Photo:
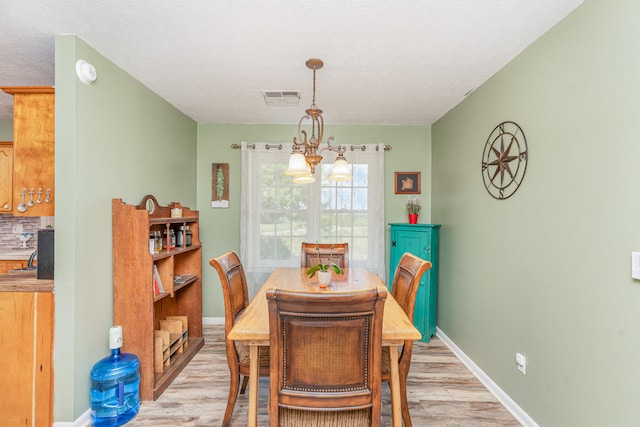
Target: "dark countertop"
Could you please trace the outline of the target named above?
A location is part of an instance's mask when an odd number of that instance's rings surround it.
[[[53,292],[54,286],[54,280],[46,279],[36,279],[36,270],[32,270],[30,271],[22,271],[12,272],[4,275],[0,275],[0,292]]]

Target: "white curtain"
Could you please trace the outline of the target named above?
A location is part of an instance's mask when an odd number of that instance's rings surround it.
[[[285,169],[292,149],[292,144],[241,143],[242,154],[241,241],[241,257],[249,285],[250,293],[252,297],[276,266],[292,267],[299,266],[299,258],[292,256],[287,259],[265,261],[260,258],[260,235],[261,169],[264,165],[278,163]],[[360,260],[350,256],[350,267],[363,267],[385,279],[384,206],[384,144],[369,144],[355,146],[347,145],[345,155],[350,165],[363,164],[368,165],[367,200],[368,230],[366,259]],[[319,182],[309,184],[308,218],[306,241],[318,241],[320,199]],[[324,151],[322,164],[330,164],[334,161],[336,154],[329,151]],[[316,178],[320,180],[320,172],[316,170]]]
[[[285,144],[248,143],[244,141],[241,144],[242,158],[241,218],[240,216],[241,246],[240,255],[247,278],[249,291],[252,298],[273,270],[273,266],[267,266],[260,262],[259,249],[260,237],[260,229],[259,204],[261,199],[260,186],[261,173],[260,168],[262,163],[282,163],[286,167],[293,143]],[[281,266],[296,266],[292,263]]]

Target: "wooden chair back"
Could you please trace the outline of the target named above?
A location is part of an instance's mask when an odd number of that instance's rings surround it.
[[[424,273],[432,266],[431,262],[422,259],[406,251],[401,258],[396,268],[391,288],[393,297],[403,309],[408,318],[413,322],[416,297],[420,282]]]
[[[236,317],[249,305],[249,299],[247,282],[243,267],[239,257],[235,251],[231,251],[210,260],[210,265],[215,268],[219,276],[222,287],[225,310],[225,335],[228,335],[235,322]]]
[[[243,394],[247,386],[250,371],[249,354],[249,346],[243,342],[235,342],[227,338],[239,315],[249,305],[249,299],[247,282],[243,267],[239,257],[233,250],[215,258],[211,259],[209,263],[217,271],[222,287],[225,310],[225,344],[227,361],[230,372],[230,384],[228,401],[221,427],[227,427],[230,423],[238,393]],[[269,352],[267,347],[259,347],[259,376],[269,376]],[[240,379],[243,375],[242,385],[240,387]]]
[[[422,259],[407,252],[401,258],[397,266],[392,283],[392,294],[394,298],[402,308],[409,319],[413,322],[416,297],[423,274],[432,266],[431,262]],[[400,352],[398,363],[399,368],[401,403],[403,421],[406,427],[412,426],[406,393],[406,381],[410,367],[412,354],[413,340],[406,340]],[[385,350],[383,358],[382,380],[386,382],[390,381],[389,353]]]
[[[270,350],[271,361],[269,414],[271,427],[280,426],[325,425],[354,427],[358,425],[379,426],[381,413],[381,347],[383,311],[387,294],[385,290],[371,289],[363,291],[327,293],[268,289],[266,296],[269,308]]]
[[[342,268],[349,268],[349,250],[348,243],[337,243],[333,244],[325,243],[311,243],[303,242],[301,246],[301,267],[308,268],[320,263],[327,264],[330,257],[332,263],[337,265]]]

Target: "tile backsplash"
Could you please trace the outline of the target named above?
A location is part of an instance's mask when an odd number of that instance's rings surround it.
[[[9,249],[18,247],[22,247],[23,243],[19,238],[21,234],[16,232],[21,228],[23,233],[30,233],[33,235],[25,244],[27,248],[35,249],[37,246],[37,230],[49,226],[53,226],[53,217],[17,217],[7,214],[0,214],[0,249]]]

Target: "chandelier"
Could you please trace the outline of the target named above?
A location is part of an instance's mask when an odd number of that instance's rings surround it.
[[[332,171],[328,178],[333,181],[348,181],[353,178],[349,171],[349,166],[344,155],[347,147],[339,146],[332,146],[333,136],[327,138],[325,147],[319,148],[323,141],[324,125],[322,110],[317,107],[315,94],[316,84],[316,70],[323,68],[323,61],[313,58],[306,61],[306,66],[313,70],[313,96],[311,106],[305,111],[305,115],[300,120],[298,126],[298,136],[293,138],[293,149],[285,175],[292,176],[294,183],[311,183],[315,181],[314,175],[316,166],[320,163],[323,157],[319,154],[327,150],[339,153],[333,165]],[[304,120],[311,120],[310,137],[302,127]]]

